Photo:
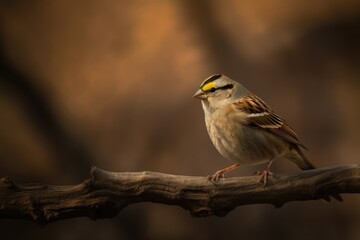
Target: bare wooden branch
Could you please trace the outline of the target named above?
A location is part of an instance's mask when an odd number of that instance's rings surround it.
[[[193,216],[200,217],[213,215],[224,216],[239,205],[267,203],[272,204],[276,207],[281,207],[284,203],[292,201],[317,200],[329,195],[344,193],[360,193],[360,163],[351,165],[338,166],[305,171],[296,174],[280,175],[273,175],[265,188],[258,180],[258,176],[230,178],[221,179],[217,185],[207,181],[206,177],[181,176],[152,172],[129,172],[119,173],[102,170],[96,167],[92,167],[89,179],[78,185],[54,186],[39,184],[17,184],[8,177],[0,178],[0,218],[24,219],[36,221],[43,224],[63,219],[86,216],[92,219],[114,217],[122,209],[131,204],[142,202],[153,202],[179,206],[189,211]]]

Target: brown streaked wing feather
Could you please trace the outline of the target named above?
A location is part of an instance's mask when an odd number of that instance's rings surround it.
[[[302,148],[307,149],[300,141],[297,136],[295,132],[292,129],[287,123],[283,122],[283,124],[281,127],[274,129],[269,129],[269,133],[270,132],[278,136],[284,140],[295,144],[302,147]]]
[[[248,114],[248,120],[253,124],[258,127],[263,129],[281,138],[286,141],[297,145],[307,149],[299,140],[296,134],[293,130],[282,118],[272,111],[268,105],[261,99],[252,93],[234,102],[235,107],[240,110]]]

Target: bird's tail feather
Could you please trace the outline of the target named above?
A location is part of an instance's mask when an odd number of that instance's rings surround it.
[[[308,170],[315,169],[316,167],[310,160],[309,161],[303,152],[302,152],[300,148],[296,145],[294,148],[297,154],[293,154],[295,155],[289,158],[289,160],[290,160],[300,168],[303,170]],[[337,200],[341,202],[343,202],[343,198],[338,194],[331,194],[330,196]],[[327,196],[323,198],[325,200],[323,201],[329,202],[331,201],[331,197]],[[299,156],[296,155],[298,154]]]
[[[300,168],[303,170],[306,170],[315,169],[316,167],[311,161],[307,159],[307,158],[298,146],[295,146],[294,149],[296,152],[296,154],[295,154],[291,157],[289,159]],[[298,155],[300,156],[297,156]]]

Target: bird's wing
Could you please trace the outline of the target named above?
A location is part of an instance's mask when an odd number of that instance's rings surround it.
[[[239,99],[233,103],[235,108],[247,114],[247,119],[252,126],[258,127],[267,131],[281,138],[286,141],[297,145],[302,147],[306,149],[306,147],[301,143],[293,129],[278,115],[272,111],[268,105],[261,99],[254,94],[251,93]]]

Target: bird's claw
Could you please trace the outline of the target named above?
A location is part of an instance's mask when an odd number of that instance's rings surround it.
[[[218,171],[212,175],[210,175],[207,177],[208,181],[210,181],[214,183],[217,183],[218,182],[220,178],[224,178],[224,172],[220,170],[221,171]]]
[[[256,175],[260,175],[260,177],[259,182],[263,182],[263,183],[265,187],[268,181],[268,176],[272,176],[274,174],[268,170],[263,170],[265,171],[258,171],[253,174]]]

